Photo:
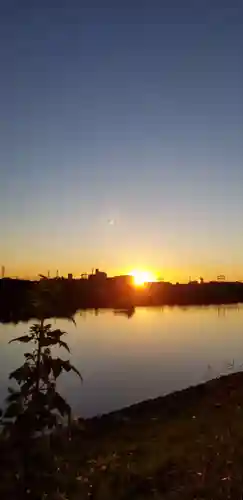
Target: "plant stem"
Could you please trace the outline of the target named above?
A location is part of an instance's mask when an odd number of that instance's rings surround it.
[[[37,395],[39,391],[40,377],[40,367],[41,351],[43,339],[44,329],[44,321],[43,317],[40,321],[40,329],[38,337],[38,347],[37,354],[36,373],[36,393]]]

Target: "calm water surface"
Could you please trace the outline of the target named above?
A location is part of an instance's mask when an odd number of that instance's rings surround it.
[[[68,332],[67,341],[71,349],[71,361],[81,372],[84,379],[82,385],[78,378],[73,375],[61,377],[60,388],[72,406],[75,413],[84,416],[91,416],[113,410],[149,398],[154,397],[198,383],[225,373],[241,369],[243,362],[243,305],[226,307],[156,308],[137,308],[133,317],[128,319],[125,315],[116,315],[111,311],[102,311],[96,316],[94,312],[76,313],[76,326],[65,320],[52,320],[55,326]],[[27,331],[28,325],[21,323],[16,326],[10,324],[0,325],[0,401],[5,398],[9,372],[21,364],[26,347],[18,344],[7,345],[10,339]],[[67,358],[66,351],[58,352]]]

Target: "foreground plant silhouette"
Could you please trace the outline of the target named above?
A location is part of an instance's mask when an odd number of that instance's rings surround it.
[[[51,351],[51,347],[56,346],[63,347],[70,353],[67,343],[61,339],[65,333],[59,329],[51,330],[51,324],[45,324],[43,318],[40,322],[31,326],[28,334],[11,340],[10,342],[33,343],[34,347],[32,351],[24,353],[25,359],[24,364],[10,374],[9,378],[15,380],[19,386],[19,390],[9,388],[9,395],[7,399],[8,406],[4,414],[4,418],[6,423],[6,428],[17,433],[21,432],[27,433],[31,436],[35,436],[37,431],[42,432],[52,428],[58,424],[58,417],[66,417],[70,419],[71,413],[71,409],[69,405],[56,389],[56,382],[61,373],[73,371],[81,377],[79,372],[70,362],[59,357],[52,357]]]
[[[61,373],[74,371],[81,379],[81,373],[71,364],[70,360],[52,356],[52,348],[58,346],[70,352],[67,344],[63,339],[65,333],[59,329],[52,329],[51,324],[45,324],[45,316],[48,305],[48,298],[51,293],[47,286],[40,283],[38,287],[35,299],[36,310],[40,319],[29,328],[29,332],[25,335],[12,339],[9,343],[16,342],[32,345],[32,349],[24,354],[25,360],[22,366],[10,373],[9,378],[17,383],[18,389],[8,388],[9,394],[7,398],[7,407],[3,415],[4,434],[11,451],[17,453],[18,470],[15,475],[24,494],[31,491],[32,486],[36,489],[36,471],[39,479],[38,483],[39,497],[35,491],[36,498],[42,498],[41,490],[45,491],[47,486],[43,484],[43,472],[48,472],[49,476],[53,473],[53,462],[47,432],[54,429],[63,420],[70,423],[71,415],[71,409],[69,405],[57,390],[57,380]],[[51,467],[47,467],[51,462]]]

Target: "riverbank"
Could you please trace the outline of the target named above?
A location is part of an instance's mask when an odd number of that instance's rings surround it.
[[[69,437],[61,434],[52,438],[51,448],[56,458],[56,473],[61,492],[65,490],[66,496],[55,497],[69,500],[92,499],[96,500],[161,499],[166,500],[241,499],[243,492],[243,372],[222,377],[198,386],[194,387],[153,400],[144,402],[105,416],[77,422],[73,427]]]

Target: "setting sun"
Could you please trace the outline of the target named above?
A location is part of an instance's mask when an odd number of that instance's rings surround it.
[[[130,275],[133,277],[134,283],[137,286],[143,286],[145,283],[150,282],[157,281],[156,275],[149,271],[138,270],[134,270],[130,272]]]

